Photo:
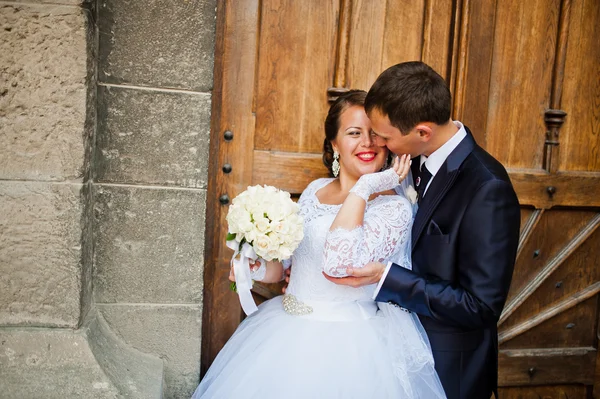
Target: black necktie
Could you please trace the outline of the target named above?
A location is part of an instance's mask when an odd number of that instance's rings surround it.
[[[424,196],[427,186],[432,177],[432,175],[426,167],[424,163],[417,178],[416,184],[417,188],[418,198],[418,204],[420,205]]]

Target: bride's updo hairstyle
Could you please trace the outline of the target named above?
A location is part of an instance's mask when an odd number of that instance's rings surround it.
[[[331,177],[333,177],[332,164],[334,151],[331,143],[337,136],[338,131],[340,127],[340,118],[344,111],[353,106],[359,106],[364,107],[365,100],[367,93],[362,90],[351,90],[339,96],[330,108],[324,124],[325,132],[325,137],[323,147],[323,163],[327,168]]]

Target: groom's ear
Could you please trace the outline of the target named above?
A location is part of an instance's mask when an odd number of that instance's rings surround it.
[[[417,133],[418,134],[422,141],[426,142],[430,140],[432,136],[433,131],[432,126],[431,126],[427,123],[419,123],[414,129]]]

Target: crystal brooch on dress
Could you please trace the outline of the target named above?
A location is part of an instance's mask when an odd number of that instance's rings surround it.
[[[297,316],[309,314],[313,312],[313,307],[306,305],[298,300],[295,296],[290,294],[287,294],[283,296],[282,304],[284,309],[288,314]]]

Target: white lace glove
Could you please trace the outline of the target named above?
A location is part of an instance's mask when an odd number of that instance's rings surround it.
[[[260,266],[259,267],[255,269],[255,268],[251,266],[250,271],[251,279],[255,281],[261,281],[265,278],[267,270],[266,264],[267,262],[263,259],[259,257],[255,262],[260,262]]]
[[[396,171],[392,167],[382,172],[373,173],[362,175],[349,192],[357,195],[367,201],[372,194],[393,189],[399,185],[401,179]]]

